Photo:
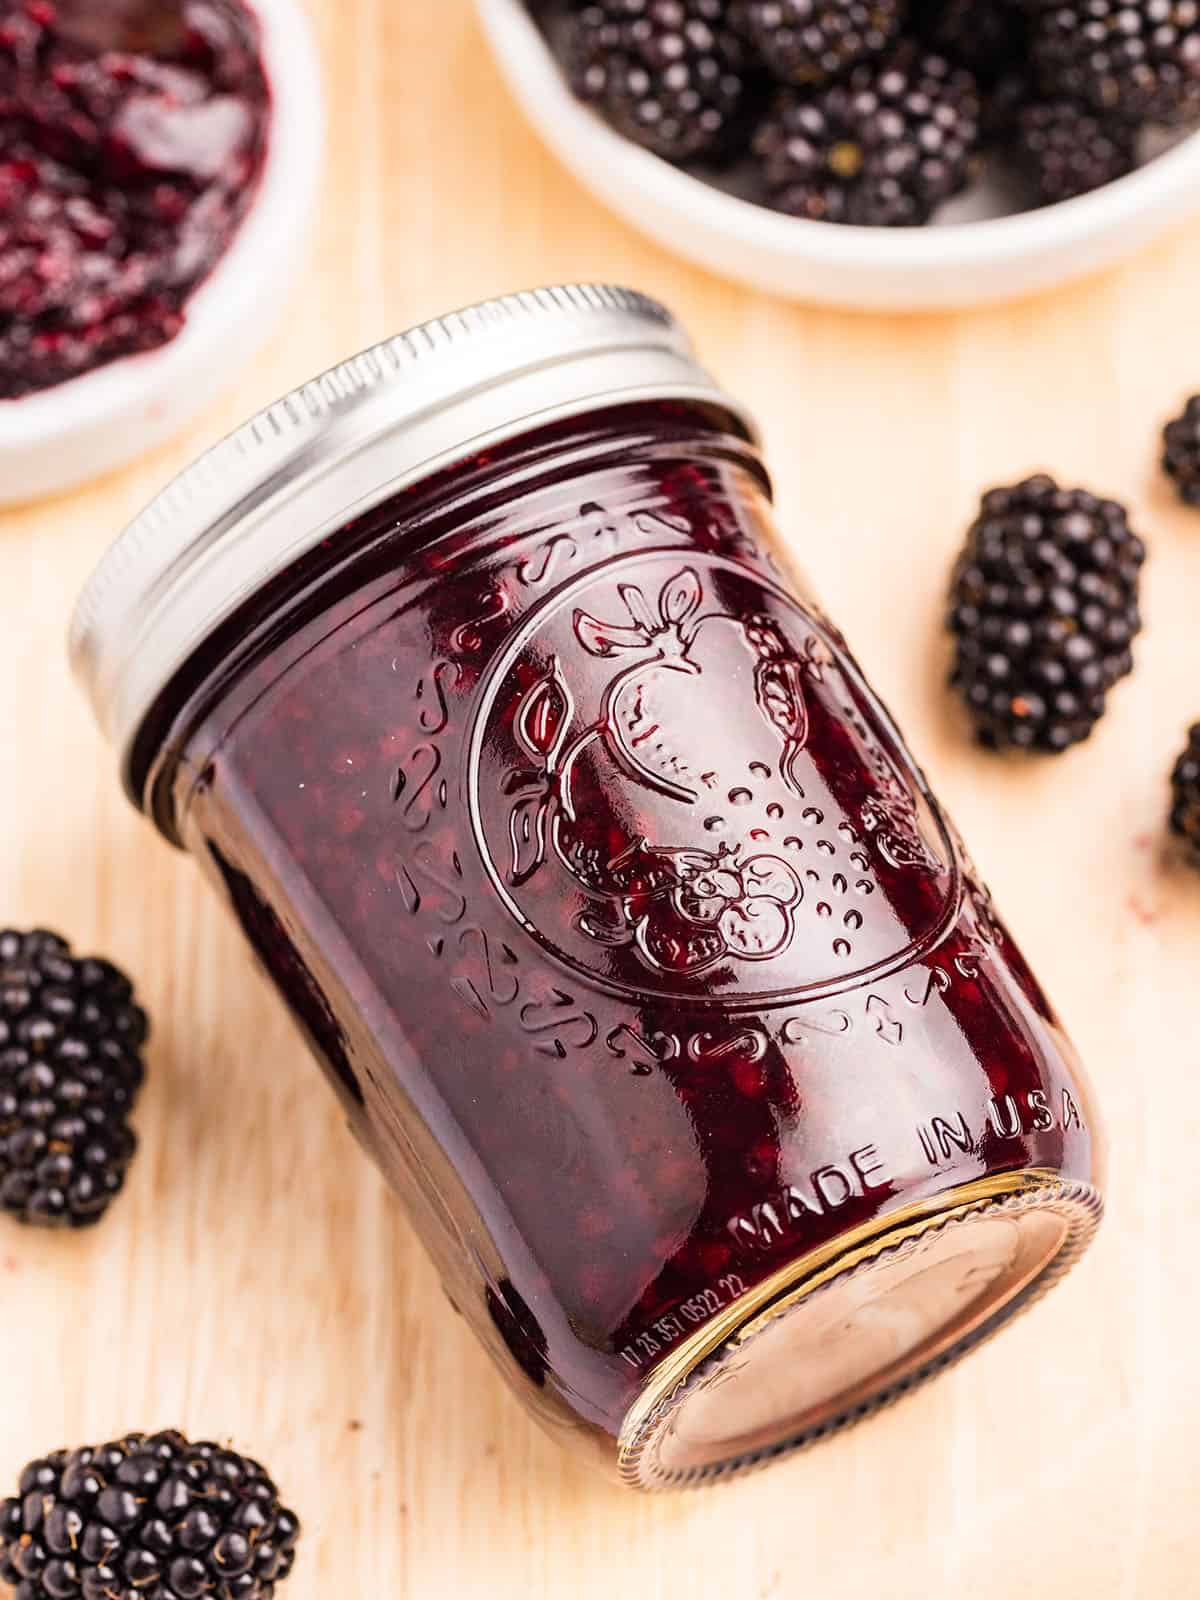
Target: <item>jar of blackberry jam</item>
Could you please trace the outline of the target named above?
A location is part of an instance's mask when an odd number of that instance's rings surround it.
[[[950,1363],[1039,1296],[1083,1250],[1101,1214],[1098,1125],[1073,1052],[956,835],[836,628],[780,564],[767,474],[746,418],[696,363],[684,334],[661,307],[623,290],[579,286],[520,295],[437,321],[363,354],[272,407],[187,472],[128,530],[87,588],[75,619],[74,662],[120,755],[130,795],[169,840],[193,853],[230,905],[341,1097],[358,1136],[398,1189],[455,1305],[531,1409],[642,1489],[684,1485],[759,1464],[851,1424]]]

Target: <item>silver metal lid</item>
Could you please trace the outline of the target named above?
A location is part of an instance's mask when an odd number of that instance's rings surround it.
[[[120,752],[125,777],[140,725],[172,677],[209,635],[258,589],[324,538],[417,480],[506,437],[601,406],[655,398],[692,399],[738,411],[695,360],[687,335],[662,306],[634,292],[614,287],[580,285],[537,290],[490,301],[430,322],[364,352],[291,393],[249,421],[175,479],[125,531],[91,577],[76,607],[69,642],[72,664],[105,734]]]

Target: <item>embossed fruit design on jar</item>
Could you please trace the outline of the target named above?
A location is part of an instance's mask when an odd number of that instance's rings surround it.
[[[950,848],[931,817],[921,818],[916,786],[905,781],[903,760],[870,734],[825,626],[772,582],[765,585],[730,558],[708,556],[683,566],[671,552],[649,554],[592,574],[538,614],[533,650],[517,635],[492,678],[494,713],[478,720],[473,764],[491,765],[503,751],[503,770],[480,785],[480,827],[500,895],[511,898],[516,915],[544,933],[571,910],[556,951],[588,973],[624,985],[630,994],[703,999],[712,970],[730,963],[740,990],[758,997],[779,994],[779,969],[769,965],[801,937],[808,949],[803,989],[906,956],[914,940],[880,898],[878,911],[866,903],[880,887],[879,872],[929,876],[932,906],[945,915],[953,882]],[[826,771],[808,757],[809,738],[824,737],[830,716],[854,752],[854,766]],[[497,790],[512,799],[505,830],[512,849],[491,854],[492,826],[481,800]],[[603,618],[573,602],[607,600]],[[572,880],[576,894],[562,901],[562,871]],[[529,683],[529,664],[546,660],[546,671]],[[649,806],[660,826],[644,828]],[[722,719],[707,714],[716,696]]]
[[[397,1186],[455,1304],[531,1408],[641,1488],[689,1484],[785,1453],[859,1419],[969,1349],[1041,1294],[1081,1252],[1099,1219],[1101,1155],[1095,1114],[1070,1046],[951,827],[836,629],[776,561],[769,484],[748,423],[698,366],[679,327],[655,304],[620,290],[573,287],[490,303],[379,346],[273,408],[175,483],[126,534],[80,601],[73,642],[76,665],[121,756],[128,791],[168,838],[192,852],[225,896],[342,1097],[356,1132]]]

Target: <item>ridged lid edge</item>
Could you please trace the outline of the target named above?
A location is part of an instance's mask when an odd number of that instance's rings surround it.
[[[689,398],[738,410],[696,362],[688,336],[663,306],[639,292],[619,287],[575,283],[495,298],[424,323],[347,359],[264,409],[177,476],[127,528],[99,564],[77,602],[69,634],[70,661],[102,727],[127,764],[141,723],[172,677],[204,640],[251,594],[338,527],[460,453],[589,409],[636,399]]]

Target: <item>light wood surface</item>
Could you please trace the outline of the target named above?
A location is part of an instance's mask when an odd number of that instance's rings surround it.
[[[528,133],[487,58],[467,0],[314,0],[331,95],[330,181],[310,268],[284,336],[186,438],[91,491],[0,520],[0,920],[47,923],[128,967],[155,1019],[149,1086],[137,1118],[144,1146],[121,1204],[93,1237],[44,1237],[0,1223],[0,1494],[32,1454],[145,1426],[225,1436],[267,1459],[307,1526],[290,1600],[640,1598],[651,1600],[916,1600],[931,1593],[1136,1600],[1196,1594],[1200,1167],[1200,882],[1160,858],[1166,774],[1199,703],[1200,515],[1176,507],[1155,470],[1158,425],[1200,381],[1200,224],[1173,236],[1122,271],[1050,299],[970,316],[893,320],[794,309],[706,277],[644,243],[586,198]],[[405,1220],[344,1129],[333,1101],[199,875],[134,816],[65,667],[63,636],[72,596],[110,537],[172,471],[251,409],[352,350],[429,315],[498,291],[581,277],[626,281],[665,298],[692,327],[711,366],[762,418],[787,536],[911,738],[1082,1047],[1112,1135],[1110,1214],[1093,1253],[1061,1290],[996,1343],[865,1429],[762,1476],[700,1495],[642,1500],[591,1476],[528,1423],[444,1299]],[[946,572],[980,488],[1039,466],[1129,500],[1152,547],[1137,671],[1093,742],[1059,762],[1006,764],[973,752],[942,684],[946,650],[938,630]]]

